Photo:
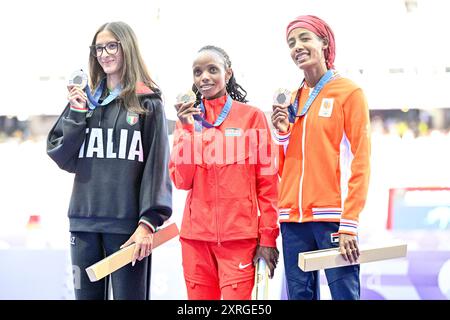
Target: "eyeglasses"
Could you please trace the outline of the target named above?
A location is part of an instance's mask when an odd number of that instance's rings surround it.
[[[103,46],[101,45],[91,45],[90,48],[91,54],[95,57],[101,57],[103,53],[103,50],[105,50],[107,54],[111,55],[115,55],[118,51],[120,41],[112,41]]]

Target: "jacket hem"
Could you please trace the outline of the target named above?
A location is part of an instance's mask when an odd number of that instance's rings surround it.
[[[180,233],[180,237],[183,238],[191,240],[195,240],[209,242],[213,242],[217,243],[217,236],[215,235],[210,236],[212,237],[208,237],[202,236],[189,234],[181,231]],[[258,235],[257,233],[253,234],[243,233],[244,234],[239,234],[228,236],[225,238],[221,237],[219,242],[232,241],[238,240],[253,239],[258,239]]]
[[[134,219],[124,219],[96,218],[88,217],[90,218],[69,218],[70,226],[70,232],[96,232],[100,233],[123,234],[132,234],[137,227],[138,221]]]

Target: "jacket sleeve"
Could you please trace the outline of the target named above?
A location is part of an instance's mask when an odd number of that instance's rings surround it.
[[[77,160],[80,149],[84,141],[86,134],[86,117],[87,109],[80,109],[70,108],[68,104],[65,109],[49,133],[47,139],[47,153],[57,164],[60,168],[69,172],[74,173],[76,169]]]
[[[194,141],[195,134],[194,129],[194,125],[183,125],[177,120],[175,132],[174,133],[174,139],[172,152],[169,165],[170,176],[177,189],[190,190],[192,187],[196,166],[195,162],[196,156],[201,155],[196,152]],[[199,142],[201,142],[201,135],[199,135]]]
[[[278,215],[278,180],[276,159],[278,154],[278,148],[273,144],[269,125],[262,111],[257,112],[256,125],[258,129],[258,152],[256,168],[256,189],[258,205],[260,213],[259,220],[259,244],[263,246],[272,247],[276,247],[276,240],[279,234]]]
[[[350,146],[351,156],[351,173],[348,182],[348,192],[344,204],[343,211],[340,223],[339,233],[344,233],[353,235],[357,235],[358,229],[359,214],[363,210],[365,203],[368,190],[370,171],[370,125],[368,105],[365,97],[361,89],[357,89],[348,97],[343,106],[344,114],[344,130]]]
[[[149,142],[149,147],[140,187],[140,223],[144,223],[154,231],[166,221],[172,215],[172,186],[170,181],[168,169],[169,153],[169,147],[167,123],[162,102],[160,99],[150,99],[144,102],[150,113],[146,115],[144,136]]]
[[[278,168],[278,173],[281,178],[283,169],[284,163],[284,161],[288,145],[289,145],[290,137],[292,128],[292,124],[290,122],[288,130],[286,133],[280,132],[276,129],[273,130],[273,139],[275,143],[275,145],[278,145],[278,157],[276,161]]]
[[[286,153],[289,144],[290,138],[291,133],[293,125],[292,123],[289,123],[289,127],[287,132],[285,133],[281,132],[276,129],[273,130],[273,139],[276,145],[278,145],[278,156],[277,160],[278,174],[281,178],[282,175]],[[294,101],[297,96],[298,89],[292,91],[291,96],[290,102],[292,106]]]

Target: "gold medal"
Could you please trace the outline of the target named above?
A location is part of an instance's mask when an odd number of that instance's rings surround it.
[[[178,95],[176,99],[177,99],[177,103],[189,103],[194,102],[196,101],[196,97],[195,93],[191,90],[190,90],[185,93],[182,93]]]

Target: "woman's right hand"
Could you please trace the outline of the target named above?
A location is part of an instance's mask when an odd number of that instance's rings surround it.
[[[271,118],[272,123],[275,128],[280,132],[287,132],[289,128],[289,126],[288,105],[273,104],[273,112]]]
[[[194,120],[193,116],[197,114],[200,116],[201,112],[199,108],[194,106],[195,102],[189,102],[187,103],[179,103],[175,104],[175,108],[177,111],[177,115],[179,119],[182,124],[194,124]]]
[[[87,106],[87,98],[86,94],[79,86],[75,85],[68,85],[67,88],[69,92],[68,97],[69,102],[71,106],[74,106],[78,108],[85,109]]]

